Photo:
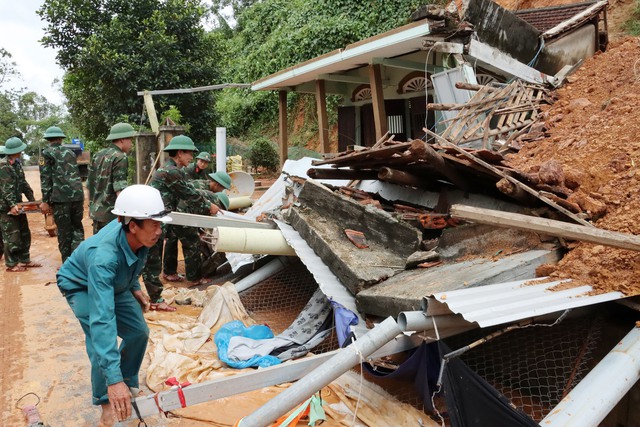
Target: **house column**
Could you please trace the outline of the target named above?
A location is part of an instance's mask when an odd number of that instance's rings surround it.
[[[326,98],[325,80],[316,80],[316,94],[315,92],[318,118],[319,136],[322,153],[330,153],[329,138],[328,119],[327,115]]]
[[[279,149],[280,165],[282,166],[288,157],[288,136],[287,131],[288,127],[287,116],[287,91],[281,90],[279,93]]]
[[[381,66],[378,64],[369,64],[369,74],[370,86],[372,94],[372,103],[374,122],[375,126],[376,140],[380,140],[388,131],[387,119],[386,115],[381,74]]]

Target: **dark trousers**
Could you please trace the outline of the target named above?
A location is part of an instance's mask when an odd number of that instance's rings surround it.
[[[0,215],[0,228],[4,244],[4,249],[5,263],[7,267],[12,267],[20,263],[26,263],[30,262],[30,255],[31,235],[26,214],[12,215],[2,212]]]
[[[53,216],[57,227],[57,236],[59,249],[63,262],[70,256],[73,251],[84,239],[84,231],[82,223],[83,213],[83,201],[73,201],[75,202],[52,203]]]

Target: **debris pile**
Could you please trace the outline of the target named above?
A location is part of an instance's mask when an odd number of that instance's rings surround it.
[[[579,185],[573,192],[572,200],[589,199],[596,202],[595,210],[601,214],[603,204],[607,213],[594,223],[599,228],[631,234],[640,234],[640,175],[638,168],[640,161],[640,111],[637,107],[640,100],[640,39],[628,37],[611,44],[608,51],[588,59],[574,75],[570,76],[566,85],[557,91],[558,101],[543,112],[546,127],[544,139],[525,144],[517,154],[506,155],[510,167],[533,173],[547,162],[556,162],[561,165],[567,182],[578,177]],[[631,296],[640,294],[640,287],[635,274],[640,268],[640,253],[588,243],[575,242],[570,244],[570,252],[556,265],[547,266],[541,273],[556,278],[573,278],[575,284],[590,284],[599,293],[617,290]]]

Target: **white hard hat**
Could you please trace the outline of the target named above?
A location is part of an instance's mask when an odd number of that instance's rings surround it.
[[[166,210],[159,191],[151,186],[145,185],[131,185],[122,190],[116,199],[114,208],[111,212],[115,215],[139,219],[151,219],[162,222],[168,222],[172,220],[168,215],[169,211]]]

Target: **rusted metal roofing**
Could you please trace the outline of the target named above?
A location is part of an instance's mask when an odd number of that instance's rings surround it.
[[[543,33],[580,13],[598,2],[593,1],[589,2],[541,8],[511,11],[516,15]]]
[[[553,290],[562,281],[556,281],[534,285],[528,285],[531,279],[500,284],[481,286],[453,291],[434,294],[426,297],[423,302],[424,308],[428,316],[454,313],[459,314],[466,320],[470,322],[475,322],[481,327],[486,327],[509,323],[575,308],[582,307],[623,298],[626,296],[619,292],[613,292],[597,295],[589,295],[593,288],[588,285],[565,289]]]

